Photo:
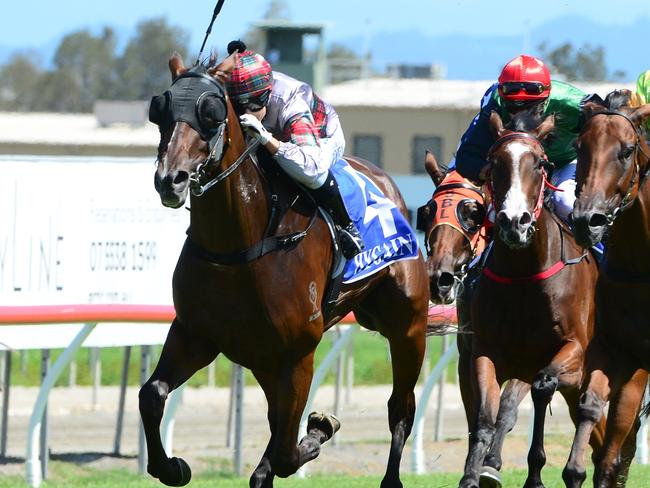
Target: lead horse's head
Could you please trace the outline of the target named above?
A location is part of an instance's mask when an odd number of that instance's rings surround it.
[[[153,97],[150,104],[149,119],[159,127],[160,135],[154,184],[163,204],[168,207],[177,208],[183,205],[187,197],[188,191],[193,184],[200,188],[200,180],[208,171],[214,171],[223,156],[228,135],[227,128],[230,106],[224,85],[225,80],[236,63],[236,52],[218,65],[214,56],[205,64],[198,64],[189,69],[184,66],[181,56],[175,52],[168,61],[173,84],[164,93]]]
[[[536,108],[517,113],[506,128],[501,118],[496,112],[491,112],[490,125],[495,141],[488,152],[489,185],[496,216],[496,225],[500,239],[509,247],[514,249],[528,247],[535,231],[535,223],[542,211],[545,186],[548,186],[546,168],[548,161],[542,143],[552,132],[555,126],[555,115],[543,118]]]
[[[577,141],[577,168],[576,172],[577,196],[573,212],[573,220],[576,240],[584,247],[591,247],[602,239],[620,212],[631,206],[635,200],[641,183],[649,169],[650,152],[640,125],[650,116],[650,104],[634,108],[629,106],[630,93],[627,89],[610,93],[604,101],[598,99],[585,103],[582,111],[585,122]]]

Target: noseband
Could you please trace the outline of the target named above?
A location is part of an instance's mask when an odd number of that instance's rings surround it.
[[[640,153],[644,156],[647,164],[650,157],[644,150],[642,146],[638,128],[627,114],[614,111],[604,111],[593,114],[592,118],[598,115],[617,116],[623,117],[633,128],[635,135],[635,142],[633,156],[634,163],[633,166],[633,173],[628,188],[619,205],[606,214],[607,225],[612,226],[616,218],[620,213],[628,208],[633,204],[634,200],[632,196],[635,186],[638,182],[637,194],[641,186],[644,182],[650,168],[646,168],[641,174],[638,158]]]

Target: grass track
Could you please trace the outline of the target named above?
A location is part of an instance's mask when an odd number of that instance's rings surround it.
[[[158,488],[165,486],[150,478],[146,478],[124,470],[110,471],[83,468],[69,463],[53,462],[50,466],[50,479],[43,484],[42,488],[109,488],[122,487],[145,488]],[[306,479],[289,478],[285,480],[279,479],[273,484],[279,488],[330,488],[334,487],[353,488],[379,487],[380,477],[312,476]],[[441,473],[421,476],[403,475],[404,488],[432,488],[455,487],[460,479],[460,473]],[[219,472],[205,472],[193,478],[188,488],[239,488],[248,486],[248,480],[243,478],[234,478]],[[628,483],[626,488],[647,488],[650,484],[650,465],[646,466],[633,465]],[[564,488],[560,468],[549,467],[543,470],[543,478],[546,488]],[[522,486],[526,476],[525,470],[505,471],[503,481],[506,488]],[[24,479],[18,476],[6,476],[0,478],[0,488],[22,488],[26,486]],[[591,471],[585,485],[590,486]]]

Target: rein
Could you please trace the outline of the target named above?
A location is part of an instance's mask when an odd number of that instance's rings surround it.
[[[523,284],[534,283],[542,281],[552,277],[568,266],[580,263],[588,254],[588,251],[576,258],[566,259],[564,241],[564,231],[560,223],[555,220],[560,233],[560,260],[545,270],[528,276],[520,277],[507,277],[499,275],[493,271],[486,265],[483,269],[482,273],[488,278],[498,283],[505,284]]]

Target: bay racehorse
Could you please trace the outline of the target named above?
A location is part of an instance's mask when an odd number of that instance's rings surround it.
[[[394,386],[388,404],[388,422],[392,437],[383,487],[401,487],[399,467],[404,444],[411,431],[415,408],[414,389],[423,360],[429,293],[422,256],[393,263],[368,278],[341,287],[336,303],[327,306],[329,272],[336,255],[330,230],[311,199],[260,150],[256,155],[248,147],[237,116],[224,90],[224,82],[235,65],[236,52],[218,65],[214,58],[188,69],[176,53],[169,60],[173,86],[163,95],[152,99],[150,118],[159,125],[161,135],[154,184],[164,206],[181,209],[190,193],[190,229],[173,276],[173,295],[176,314],[155,371],[140,391],[140,410],[146,434],[149,473],[167,485],[185,485],[190,479],[189,467],[182,459],[168,458],[161,443],[159,428],[167,395],[220,354],[252,370],[267,398],[271,438],[250,480],[250,487],[272,487],[274,476],[287,477],[316,456],[340,426],[335,416],[311,413],[306,434],[298,443],[299,424],[308,395],[313,373],[314,352],[324,332],[352,310],[360,324],[384,335],[390,343]],[[399,191],[388,175],[370,163],[349,157],[351,166],[369,177],[406,216],[406,208]]]
[[[476,276],[468,276],[470,263],[480,257],[486,247],[489,222],[486,217],[489,196],[484,189],[476,185],[453,170],[445,174],[440,168],[433,154],[427,151],[425,158],[425,168],[436,188],[429,202],[418,210],[418,229],[424,232],[424,241],[427,254],[426,262],[432,302],[444,304],[455,302],[459,326],[457,344],[459,354],[458,369],[460,390],[469,430],[475,417],[478,402],[472,386],[471,357],[472,328],[470,321],[471,286],[465,284],[466,280],[473,280]],[[516,424],[518,406],[530,389],[527,383],[512,378],[506,385],[501,394],[494,438],[481,468],[480,477],[481,487],[500,486],[501,453],[505,436]]]
[[[541,471],[546,459],[543,442],[546,409],[557,389],[567,402],[571,416],[575,419],[583,370],[584,354],[593,331],[595,310],[594,289],[598,271],[595,261],[576,244],[566,225],[544,206],[545,188],[549,187],[545,167],[548,162],[541,142],[552,132],[555,122],[554,114],[544,119],[533,109],[516,114],[506,129],[496,111],[491,114],[490,125],[495,141],[488,153],[489,173],[488,182],[495,213],[495,234],[491,251],[472,297],[470,321],[472,328],[472,374],[479,406],[471,430],[464,475],[460,483],[462,488],[479,487],[479,470],[493,441],[499,404],[500,384],[514,378],[530,384],[534,410],[534,427],[528,458],[528,474],[524,488],[543,487]],[[602,441],[605,419],[601,419],[592,441],[596,450]]]
[[[566,486],[580,487],[585,478],[584,453],[586,440],[609,400],[607,429],[602,455],[595,460],[594,487],[625,486],[629,467],[634,455],[641,403],[650,368],[650,316],[647,311],[650,294],[650,185],[646,182],[650,164],[650,151],[640,125],[650,116],[650,105],[633,108],[628,106],[630,91],[618,91],[610,94],[606,99],[587,103],[583,109],[585,123],[577,141],[577,199],[574,206],[573,216],[576,238],[584,247],[590,247],[606,236],[607,248],[597,285],[597,321],[594,337],[587,353],[587,378],[578,413],[578,425],[569,461],[563,473]]]

